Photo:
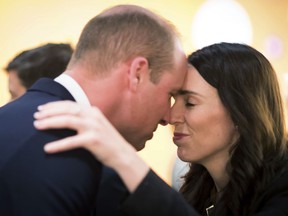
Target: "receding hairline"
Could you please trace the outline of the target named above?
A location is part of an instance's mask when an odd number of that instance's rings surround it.
[[[106,9],[99,14],[98,13],[98,17],[103,17],[117,15],[133,13],[137,13],[146,15],[158,22],[161,25],[166,27],[167,28],[173,29],[174,34],[178,36],[176,37],[180,37],[180,35],[175,26],[168,20],[163,17],[159,14],[155,12],[154,12],[150,9],[145,8],[141,6],[129,4],[123,4],[121,5],[117,5]]]
[[[175,48],[176,50],[177,45],[181,39],[181,35],[180,33],[174,24],[170,22],[170,21],[159,14],[141,6],[130,4],[120,4],[106,9],[96,16],[99,17],[104,17],[116,15],[126,14],[133,13],[137,13],[146,15],[156,21],[160,25],[169,30],[173,36],[174,38]]]
[[[126,13],[142,13],[157,19],[159,19],[157,15],[151,11],[143,7],[135,5],[116,5],[118,6],[113,6],[107,9],[106,9],[97,16],[99,17],[103,17],[112,15],[116,15]]]
[[[156,25],[158,30],[159,28],[169,38],[169,42],[173,42],[174,46],[170,49],[177,50],[178,44],[181,40],[181,36],[178,31],[175,25],[171,22],[160,15],[156,13],[149,9],[140,6],[127,4],[122,4],[124,5],[119,5],[113,6],[104,10],[97,15],[88,22],[85,27],[82,33],[89,28],[89,25],[93,27],[93,22],[100,20],[105,21],[106,19],[112,21],[109,23],[112,23],[119,19],[122,20],[122,18],[133,17],[134,23],[142,20],[148,20],[148,23],[153,23],[154,28]],[[82,34],[81,35],[74,53],[68,65],[68,68],[71,68],[73,64],[77,62],[84,61],[90,61],[89,58],[83,57],[85,52],[87,56],[90,54],[95,55],[99,55],[98,50],[94,49],[88,50],[82,50],[82,57],[75,57],[76,55],[78,45],[81,39]],[[174,65],[176,57],[176,52],[172,52],[174,53],[174,58],[172,60]],[[104,71],[105,66],[102,60],[101,64],[98,64],[100,68],[102,63]],[[113,67],[113,64],[109,64],[105,70],[108,68]],[[135,53],[132,55],[127,57],[131,58],[133,57]],[[128,59],[124,56],[127,59],[119,59],[123,61]],[[93,59],[98,59],[98,57],[94,57]],[[119,58],[123,58],[122,57],[118,55]],[[157,56],[154,58],[160,58]],[[136,25],[133,24],[132,27]],[[162,56],[160,59],[164,57]],[[168,47],[167,45],[164,46]]]

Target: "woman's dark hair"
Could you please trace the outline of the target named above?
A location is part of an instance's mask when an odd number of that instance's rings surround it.
[[[229,182],[222,192],[222,196],[215,205],[215,214],[223,216],[227,215],[243,215],[247,216],[257,208],[256,201],[264,190],[267,185],[274,177],[285,169],[283,164],[287,158],[287,144],[286,137],[285,120],[280,90],[276,74],[268,60],[259,52],[248,45],[232,43],[220,43],[205,47],[191,54],[188,59],[188,62],[195,67],[201,76],[211,85],[217,89],[220,99],[230,114],[235,125],[237,125],[240,137],[235,145],[230,150],[231,157],[226,168],[229,175]],[[192,205],[201,213],[205,213],[205,208],[212,204],[210,200],[212,194],[215,189],[213,180],[206,169],[199,164],[191,164],[189,172],[184,176],[185,182],[180,190],[188,201]]]

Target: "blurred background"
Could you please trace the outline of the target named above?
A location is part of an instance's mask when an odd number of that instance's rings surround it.
[[[48,42],[76,44],[81,31],[85,24],[93,17],[104,9],[117,4],[134,4],[146,7],[168,19],[175,24],[182,36],[182,40],[185,51],[189,54],[197,49],[209,44],[222,41],[246,43],[261,51],[271,62],[278,74],[284,97],[287,98],[288,86],[288,0],[171,0],[78,0],[0,0],[0,99],[0,107],[10,100],[7,75],[4,69],[12,58],[23,50],[33,48]],[[147,142],[146,147],[139,154],[167,183],[171,184],[171,177],[172,169],[176,155],[176,148],[172,141],[172,128],[159,126],[152,140]]]

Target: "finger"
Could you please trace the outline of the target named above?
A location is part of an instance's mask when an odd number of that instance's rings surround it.
[[[53,108],[55,105],[56,107],[60,105],[63,106],[69,105],[68,106],[74,103],[75,103],[77,102],[67,100],[64,100],[60,101],[55,101],[49,102],[45,104],[43,104],[38,106],[39,110]]]
[[[56,129],[65,128],[75,130],[77,130],[82,127],[82,120],[80,117],[76,116],[60,115],[62,116],[55,116],[43,119],[35,120],[34,123],[34,127],[39,130],[52,129]]]
[[[45,152],[48,153],[54,153],[61,152],[78,148],[83,147],[87,140],[86,136],[78,135],[74,135],[76,136],[72,136],[59,140],[55,141],[45,144],[44,149]]]
[[[78,115],[81,111],[82,107],[78,104],[74,102],[70,101],[55,101],[57,102],[52,102],[42,105],[41,104],[38,108],[38,111],[34,113],[34,118],[36,119],[40,119],[45,118],[51,116],[59,115],[64,114],[69,115],[67,114],[74,115]]]

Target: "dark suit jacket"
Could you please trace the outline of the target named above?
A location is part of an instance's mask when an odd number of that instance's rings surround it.
[[[167,216],[199,216],[182,197],[178,192],[170,187],[159,177],[151,170],[134,193],[131,195],[116,172],[111,169],[104,166],[101,180],[97,202],[97,210],[95,216]]]
[[[121,211],[122,211],[124,215],[131,216],[147,216],[145,215],[154,216],[200,216],[184,199],[181,194],[169,186],[158,176],[151,170],[150,171],[138,187],[135,192],[128,197],[122,205]]]
[[[99,198],[98,205],[103,204],[110,209],[105,212],[115,212],[111,215],[139,216],[198,216],[200,215],[184,200],[180,194],[170,187],[159,177],[151,170],[147,175],[133,194],[127,194],[127,190],[123,189],[124,185],[115,172],[110,170],[102,169],[106,174],[102,173],[106,176],[106,184],[102,182],[101,194],[106,191],[110,191],[104,195],[98,195],[101,196],[106,196],[106,205]],[[255,204],[255,208],[251,215],[258,216],[288,216],[288,170],[286,172],[278,176],[276,176],[267,189],[258,200]],[[102,213],[106,211],[104,209],[98,216],[110,215],[109,214]],[[110,176],[110,180],[107,180],[108,176]]]
[[[130,195],[122,205],[122,211],[124,211],[126,215],[133,216],[135,215],[140,216],[155,216],[159,215],[164,216],[194,216],[198,215],[191,206],[189,206],[183,198],[175,191],[167,185],[151,170],[134,193]],[[288,170],[286,172],[278,176],[276,176],[266,190],[255,204],[255,208],[251,215],[256,216],[288,216]]]
[[[102,173],[102,177],[100,183],[97,199],[95,215],[93,216],[123,216],[126,214],[122,214],[121,209],[121,203],[128,197],[129,193],[129,192],[125,186],[121,179],[116,172],[112,169],[105,166],[103,166]]]
[[[43,149],[45,143],[76,134],[70,130],[55,130],[37,131],[33,125],[33,113],[37,110],[37,106],[51,101],[64,100],[74,100],[70,93],[60,84],[50,79],[41,79],[33,85],[25,95],[18,99],[0,108],[0,120],[1,124],[0,129],[0,216],[9,216],[88,216],[95,207],[96,198],[101,170],[101,164],[95,160],[93,156],[87,151],[83,149],[79,149],[57,154],[46,154]]]

